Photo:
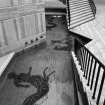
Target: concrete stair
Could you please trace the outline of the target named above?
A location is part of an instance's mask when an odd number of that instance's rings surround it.
[[[105,64],[105,31],[104,27],[103,27],[97,22],[97,18],[96,20],[91,21],[87,23],[83,24],[80,26],[70,30],[76,33],[80,34],[85,37],[92,39],[92,41],[85,45],[100,61]]]
[[[76,27],[75,32],[80,33],[84,36],[93,39],[92,41],[85,45],[87,49],[89,49],[100,61],[101,62],[105,65],[105,49],[104,45],[105,47],[105,43],[104,39],[105,41],[105,37],[104,34],[105,36],[105,31],[104,27],[102,27],[99,23],[98,25],[97,20],[93,20],[95,21],[92,21],[88,23],[82,25],[78,27]],[[84,87],[84,89],[86,92],[89,99],[90,105],[96,105],[96,102],[95,98],[93,101],[92,97],[93,89],[91,91],[90,89],[87,85],[87,81],[83,76],[83,71],[82,73],[81,68],[82,67],[78,66],[79,62],[77,62],[77,67],[79,68],[78,70],[78,74],[79,74]],[[99,105],[103,105],[105,95],[104,91],[105,93],[105,81],[104,84],[102,92],[102,95],[100,100]],[[102,76],[100,76],[98,84],[99,85],[101,81],[101,78]],[[97,98],[97,94],[99,90],[99,87],[97,87],[97,88],[96,92],[97,90],[96,96]],[[100,75],[102,75],[103,71],[102,73],[103,70],[101,70]],[[95,79],[93,82],[93,87],[95,83]],[[92,76],[91,74],[90,80],[91,82]],[[79,31],[76,31],[77,30]],[[96,77],[96,74],[95,75]]]
[[[71,17],[70,21],[70,25],[69,29],[75,28],[76,27],[82,24],[92,20],[95,18],[92,11],[89,2],[88,4],[88,0],[80,0],[82,1],[76,0],[69,0],[70,12]]]
[[[95,20],[89,22],[81,25],[71,30],[74,32],[80,34],[85,37],[92,39],[92,41],[85,45],[86,48],[90,50],[90,52],[92,52],[99,60],[101,62],[105,65],[105,26],[104,28],[105,24],[105,15],[104,13],[105,9],[101,7],[98,8],[98,5],[97,7],[97,12]],[[92,97],[93,92],[93,87],[92,90],[91,91],[88,85],[87,87],[87,80],[83,77],[83,73],[81,69],[81,65],[80,67],[78,60],[77,62],[77,59],[75,55],[75,63],[78,70],[78,73],[83,84],[84,90],[86,91],[90,105],[97,105],[96,103],[96,99],[93,100]],[[104,86],[103,86],[101,98],[98,105],[105,105],[105,80],[104,82]],[[97,99],[97,95],[99,91],[99,87],[102,77],[103,69],[101,68],[100,76],[99,77],[98,86],[96,90],[96,96],[95,96]],[[93,86],[94,88],[95,83],[95,79],[93,81]],[[97,64],[96,71],[97,72],[98,65]],[[91,74],[90,80],[91,82],[92,76]],[[96,73],[95,75],[94,79],[95,77],[96,79]],[[103,10],[100,10],[101,9]],[[93,64],[94,66],[94,63]]]

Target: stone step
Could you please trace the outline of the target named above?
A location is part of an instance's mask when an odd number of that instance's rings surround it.
[[[88,2],[86,1],[84,2],[76,2],[72,3],[74,2],[69,2],[70,6],[75,6],[79,5],[88,4]]]
[[[87,11],[91,11],[91,9],[89,8],[85,8],[80,10],[74,11],[73,10],[70,14],[72,15],[70,16],[80,14],[86,12]]]
[[[85,17],[89,16],[93,16],[92,12],[90,11],[85,11],[83,14],[82,12],[78,14],[78,13],[75,15],[71,15],[71,25],[72,23],[72,22],[76,20],[77,21]]]
[[[70,12],[79,11],[84,9],[89,8],[89,5],[86,5],[78,8],[70,9]]]
[[[72,4],[73,3],[77,4],[75,3],[79,3],[88,2],[87,0],[80,0],[82,1],[76,0],[70,0],[68,1]]]
[[[70,28],[75,28],[75,27],[80,25],[86,22],[93,20],[94,18],[94,17],[90,15],[86,17],[84,17],[81,19],[76,20],[74,21],[70,24]]]
[[[81,4],[72,6],[70,3],[70,9],[78,8],[78,9],[82,7],[84,7],[88,5],[89,7],[89,4],[88,3],[84,4]]]

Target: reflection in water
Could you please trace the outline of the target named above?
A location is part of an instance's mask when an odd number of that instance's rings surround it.
[[[48,93],[49,89],[49,83],[48,85],[49,77],[54,73],[56,72],[54,71],[52,72],[47,75],[47,73],[48,67],[47,67],[43,70],[43,74],[42,76],[40,75],[31,75],[32,67],[31,68],[30,66],[29,71],[28,73],[21,73],[18,75],[14,72],[9,73],[8,76],[9,79],[13,79],[14,81],[14,85],[17,87],[23,87],[27,88],[31,85],[35,87],[36,89],[37,87],[37,92],[33,94],[25,99],[22,105],[32,105]],[[24,84],[24,83],[28,83],[29,84]]]

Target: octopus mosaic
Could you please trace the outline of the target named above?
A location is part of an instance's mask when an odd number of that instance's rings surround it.
[[[22,104],[23,105],[36,105],[35,103],[39,100],[45,96],[46,96],[49,91],[49,79],[51,75],[55,73],[55,71],[53,71],[47,75],[46,73],[48,69],[48,67],[46,67],[43,71],[43,75],[31,75],[32,66],[31,68],[30,66],[29,71],[28,73],[21,73],[18,75],[13,72],[9,73],[8,76],[9,79],[13,79],[15,81],[13,81],[15,86],[19,88],[20,87],[28,88],[30,85],[30,84],[34,86],[36,89],[37,87],[37,92],[27,97]],[[25,83],[29,83],[29,85],[27,84],[23,84]]]

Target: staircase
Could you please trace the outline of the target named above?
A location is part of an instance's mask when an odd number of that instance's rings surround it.
[[[83,105],[105,105],[105,67],[104,63],[99,60],[93,53],[86,48],[80,39],[76,38],[75,39],[75,44],[73,44],[79,46],[73,51],[72,52],[73,61],[75,65],[75,68],[77,69],[73,69],[75,76],[77,77],[75,81],[76,81],[78,88],[76,89],[80,92],[82,99]]]
[[[93,11],[95,11],[93,9],[93,5],[90,4],[93,4],[89,1],[91,0],[87,1],[89,0],[69,0],[68,4],[69,2],[69,6],[70,12],[69,10],[70,14],[70,24],[69,29],[71,29],[80,25],[89,21],[93,20],[95,17],[95,15]]]
[[[105,27],[104,29],[105,24],[104,20],[105,16],[104,13],[105,9],[103,7],[101,12],[98,8],[99,8],[97,5],[97,12],[96,19],[73,29],[72,30],[77,33],[83,35],[85,37],[91,38],[93,40],[87,44],[82,44],[82,45],[79,43],[75,44],[78,45],[78,50],[75,50],[75,54],[72,53],[73,57],[74,57],[74,61],[76,66],[80,81],[82,83],[83,89],[86,94],[88,102],[89,102],[88,105],[105,105],[105,47],[104,49],[105,43]],[[85,103],[84,105],[86,105]]]

